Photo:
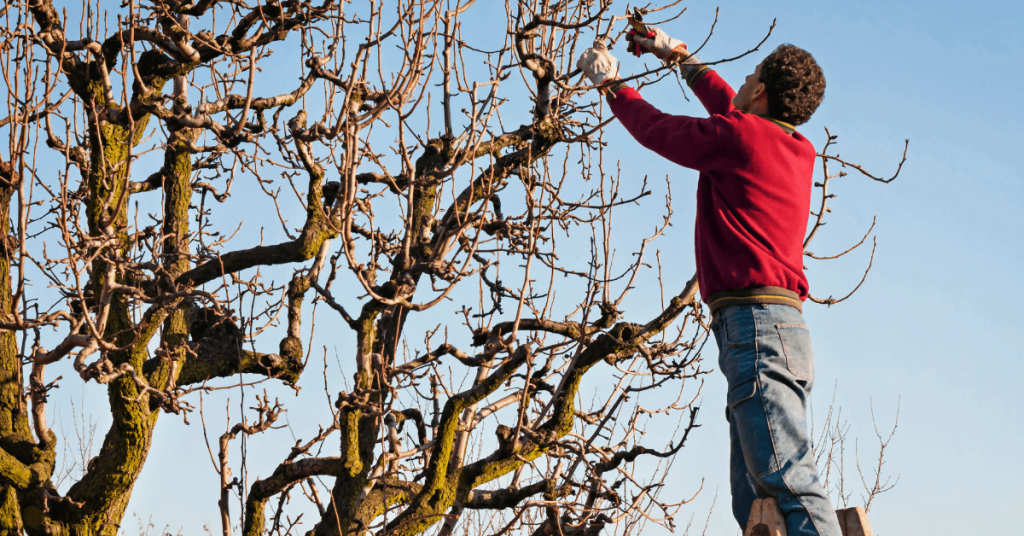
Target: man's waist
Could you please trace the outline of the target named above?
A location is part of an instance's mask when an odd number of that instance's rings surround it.
[[[802,313],[802,302],[798,293],[785,288],[772,286],[763,286],[759,287],[750,287],[743,289],[717,292],[710,296],[706,301],[712,315],[727,307],[738,305],[765,304],[777,304],[790,306],[795,308]]]

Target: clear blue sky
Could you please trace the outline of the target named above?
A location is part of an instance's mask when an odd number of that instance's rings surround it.
[[[847,457],[852,460],[856,436],[862,464],[871,467],[877,454],[868,403],[872,401],[882,430],[891,427],[898,399],[902,401],[898,430],[886,458],[885,472],[901,475],[898,487],[879,498],[870,515],[876,533],[882,536],[948,534],[1022,534],[1013,512],[1024,502],[1024,462],[1015,443],[1024,436],[1024,416],[1016,396],[1024,369],[1018,326],[1024,322],[1018,299],[1024,292],[1020,267],[1024,262],[1024,246],[1020,237],[1024,177],[1017,158],[1024,120],[1020,99],[1024,58],[1024,7],[1018,2],[758,1],[722,3],[719,26],[701,56],[711,60],[734,55],[758,42],[774,17],[779,24],[763,50],[788,41],[814,53],[829,80],[825,101],[811,122],[799,129],[821,148],[825,125],[839,136],[841,155],[885,175],[894,169],[906,137],[911,140],[907,163],[897,181],[883,186],[854,175],[834,181],[833,215],[813,251],[832,254],[857,241],[877,214],[878,249],[869,279],[853,298],[832,308],[810,305],[804,311],[815,343],[816,373],[814,408],[819,425],[836,384],[838,401],[851,425]],[[152,515],[153,524],[197,533],[207,521],[216,531],[216,478],[197,442],[198,426],[184,427],[177,418],[164,416],[129,510]],[[727,426],[723,416],[724,380],[715,373],[704,386],[701,424],[677,462],[672,477],[679,497],[690,496],[705,478],[704,492],[680,515],[681,527],[692,512],[701,527],[717,491],[708,534],[729,535],[737,532],[729,510]],[[656,179],[669,174],[676,200],[676,223],[659,247],[692,271],[692,209],[697,175],[647,155],[616,123],[609,127],[607,157]],[[868,257],[866,249],[830,263],[808,261],[812,293],[844,295],[858,282]],[[663,27],[669,34],[688,41],[702,41],[714,15],[715,3],[690,0],[685,16]],[[680,99],[678,87],[670,82],[643,92],[656,105],[673,113],[701,115],[700,104]],[[464,38],[496,39],[503,28],[490,28],[486,5],[468,11]],[[181,476],[196,475],[195,490],[180,498],[193,512],[186,515],[166,507],[168,489],[180,494]],[[764,54],[719,67],[720,74],[737,86]],[[260,473],[264,476],[293,440],[283,431]],[[89,384],[85,402],[102,409],[106,392]],[[618,48],[623,73],[640,70],[640,63]],[[860,488],[853,463],[846,468],[849,487]],[[80,386],[64,381],[69,388],[55,397],[79,396]],[[715,352],[710,344],[704,359],[715,364]],[[135,522],[128,518],[125,532],[133,535]],[[645,230],[656,222],[640,219]],[[673,240],[679,249],[665,250]]]

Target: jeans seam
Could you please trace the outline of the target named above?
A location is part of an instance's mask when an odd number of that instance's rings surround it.
[[[768,474],[772,472],[781,470],[778,457],[778,448],[776,442],[775,435],[764,397],[764,386],[762,382],[760,367],[762,363],[759,341],[760,331],[759,323],[755,313],[753,316],[754,332],[755,368],[755,381],[758,389],[755,394],[758,398],[765,416],[767,426],[772,447],[772,460],[769,466],[769,470],[762,474]]]
[[[771,422],[766,405],[765,398],[763,395],[763,385],[761,381],[760,374],[755,379],[757,386],[757,391],[755,395],[762,407],[764,415],[772,450],[771,455],[771,459],[768,469],[752,476],[759,479],[764,476],[782,470],[778,458],[778,448],[776,444],[776,435]]]
[[[811,511],[810,507],[805,502],[802,496],[797,495],[787,480],[786,475],[781,466],[778,460],[778,450],[776,446],[776,433],[772,424],[772,420],[768,416],[767,408],[765,408],[766,421],[773,450],[772,455],[774,459],[774,470],[765,472],[755,478],[761,479],[765,476],[777,472],[780,480],[788,493],[792,497],[798,501],[805,511],[815,530],[818,535],[822,534],[821,530],[814,521],[814,516],[810,515]],[[783,512],[784,519],[788,516]],[[760,375],[758,375],[758,381],[760,384]],[[763,405],[764,397],[761,397]]]
[[[792,496],[799,502],[806,512],[808,519],[814,527],[817,534],[821,536],[822,531],[815,520],[815,516],[811,515],[811,509],[804,499],[804,496],[797,495],[787,481],[784,473],[780,472],[780,479],[790,494]]]

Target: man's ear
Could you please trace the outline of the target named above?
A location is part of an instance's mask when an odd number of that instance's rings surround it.
[[[766,87],[763,82],[759,82],[754,88],[751,95],[751,102],[756,101],[760,99],[766,99]]]

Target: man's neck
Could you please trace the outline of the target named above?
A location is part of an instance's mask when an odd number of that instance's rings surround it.
[[[739,110],[745,113],[751,114],[772,122],[776,124],[789,134],[792,134],[795,130],[795,126],[786,122],[774,118],[768,115],[767,106],[766,102],[763,100],[758,100]]]
[[[768,113],[768,109],[766,101],[763,99],[759,99],[749,103],[748,105],[740,109],[740,111],[768,119],[771,119]]]

